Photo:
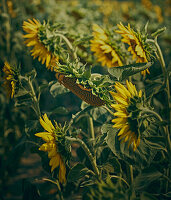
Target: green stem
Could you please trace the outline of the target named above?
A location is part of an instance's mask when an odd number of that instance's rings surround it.
[[[72,119],[70,121],[68,126],[68,130],[71,126],[71,125],[77,121],[77,119],[79,119],[81,115],[82,115],[93,108],[95,107],[92,106],[87,106],[86,108],[76,113]]]
[[[76,61],[77,59],[77,55],[72,45],[68,39],[62,34],[58,33],[54,34],[57,36],[58,36],[64,40],[71,51],[73,55],[73,57]]]
[[[114,115],[114,111],[113,113],[107,106],[101,106],[104,108],[112,115]]]
[[[122,180],[129,188],[130,186],[126,180],[119,176],[112,175],[109,177],[114,178],[116,178]]]
[[[58,192],[60,199],[60,200],[64,200],[61,190],[61,188],[58,180],[54,181],[46,178],[43,178],[42,180],[50,182],[56,185],[58,189],[59,194]]]
[[[89,133],[93,141],[95,140],[95,136],[94,131],[93,121],[92,117],[89,116],[88,119],[88,125]]]
[[[157,40],[157,36],[154,40],[150,39],[146,40],[152,43],[154,43],[154,46],[155,44],[157,50],[156,55],[161,65],[163,73],[164,79],[164,85],[166,85],[166,90],[168,102],[169,114],[169,126],[171,123],[171,110],[170,91],[169,80],[169,76],[166,69],[166,66],[163,56],[160,46],[159,47]]]
[[[97,177],[99,177],[100,174],[96,163],[95,160],[86,144],[80,139],[78,138],[73,138],[66,136],[66,139],[72,142],[75,142],[80,144],[80,145],[83,149],[88,157],[90,161],[94,171]]]
[[[133,166],[131,165],[127,165],[127,170],[128,178],[130,185],[133,183]]]
[[[29,76],[28,81],[28,83],[30,87],[31,90],[31,94],[30,94],[34,103],[34,107],[37,115],[39,119],[41,116],[41,114],[38,100],[35,93],[32,82]]]

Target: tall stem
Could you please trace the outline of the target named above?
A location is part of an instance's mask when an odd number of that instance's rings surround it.
[[[95,160],[86,144],[80,139],[78,138],[73,138],[66,136],[66,139],[73,142],[79,143],[80,145],[83,149],[88,157],[90,161],[94,171],[97,177],[99,177],[100,174]]]
[[[171,103],[170,99],[171,101],[170,93],[169,78],[169,76],[166,69],[166,66],[163,56],[160,46],[159,47],[157,40],[157,36],[154,40],[150,39],[146,40],[149,42],[153,43],[156,47],[157,50],[156,55],[161,65],[163,73],[164,79],[164,85],[166,85],[166,89],[168,102],[169,114],[169,124],[171,124]]]
[[[157,42],[157,38],[154,40],[155,44],[156,48],[157,48],[159,60],[162,68],[164,77],[165,79],[166,89],[168,101],[169,113],[169,124],[171,124],[171,108],[170,93],[169,78],[169,76],[167,72],[165,63],[162,52],[160,48],[160,47]]]
[[[39,119],[41,116],[41,114],[38,100],[34,90],[32,82],[29,76],[28,81],[28,83],[30,87],[31,91],[31,96],[34,103],[34,107],[37,115]]]
[[[88,120],[88,125],[89,133],[93,141],[95,140],[94,128],[92,116],[91,118],[89,115]]]
[[[61,37],[66,43],[73,55],[73,58],[76,60],[77,59],[77,55],[72,45],[68,39],[63,35],[63,34],[57,33],[54,35]]]

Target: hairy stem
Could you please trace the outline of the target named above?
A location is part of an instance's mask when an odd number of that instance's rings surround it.
[[[72,53],[74,59],[76,60],[77,59],[77,55],[72,45],[68,39],[62,34],[58,33],[54,34],[57,36],[58,36],[64,40]]]
[[[31,94],[30,94],[34,103],[34,107],[37,115],[39,119],[41,116],[41,114],[38,100],[34,90],[34,88],[31,80],[29,76],[28,81],[28,83],[31,90]]]
[[[80,145],[83,149],[88,157],[90,161],[94,171],[97,177],[99,177],[100,174],[96,163],[95,160],[86,144],[80,139],[78,138],[73,138],[66,136],[66,139],[72,142],[75,142],[80,144]]]

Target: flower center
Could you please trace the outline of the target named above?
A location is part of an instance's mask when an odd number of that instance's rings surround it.
[[[132,97],[134,98],[130,98],[129,105],[126,110],[127,110],[128,114],[128,118],[127,119],[130,126],[131,131],[135,133],[137,133],[138,129],[138,123],[137,119],[139,116],[140,111],[137,106],[140,102],[141,100],[142,99],[136,96]]]

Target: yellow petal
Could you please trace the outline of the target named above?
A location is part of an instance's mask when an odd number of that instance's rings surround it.
[[[42,132],[34,134],[38,137],[41,137],[44,141],[49,142],[55,139],[53,138],[55,137],[51,136],[53,135],[47,132]]]
[[[119,136],[126,132],[126,134],[129,129],[129,127],[130,126],[126,125],[119,131],[118,136]]]

